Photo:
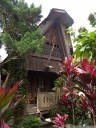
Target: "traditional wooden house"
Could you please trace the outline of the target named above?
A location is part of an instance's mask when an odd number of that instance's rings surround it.
[[[27,106],[26,111],[27,113],[31,113],[38,112],[38,110],[39,108],[39,111],[43,111],[43,112],[49,108],[51,103],[50,98],[55,97],[54,98],[52,102],[53,103],[57,101],[58,97],[54,96],[56,97],[53,96],[52,89],[54,86],[54,81],[58,76],[58,72],[60,69],[59,65],[57,65],[63,61],[65,57],[69,57],[71,55],[72,51],[72,47],[71,43],[70,36],[66,31],[73,23],[73,19],[70,16],[65,10],[57,9],[53,8],[55,9],[52,9],[47,17],[47,18],[44,19],[39,26],[43,35],[46,37],[46,41],[44,44],[44,53],[43,55],[35,54],[30,54],[26,61],[26,67],[28,71],[28,76],[30,93],[27,96]]]

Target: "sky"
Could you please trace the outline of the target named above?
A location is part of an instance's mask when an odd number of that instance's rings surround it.
[[[53,0],[26,0],[24,1],[28,3],[28,5],[29,5],[33,3],[34,3],[37,8],[40,5],[42,5],[42,13],[43,17],[42,20],[47,17],[47,16],[52,8],[64,9],[73,19],[74,21],[74,23],[72,27],[76,30],[81,26],[84,26],[90,30],[91,30],[91,28],[89,24],[89,21],[86,19],[88,19],[88,15],[91,13],[96,12],[96,0],[55,0],[57,1]],[[4,49],[1,49],[0,51],[0,55],[3,57],[0,59],[4,59],[6,56]]]
[[[91,13],[96,11],[96,0],[25,0],[25,3],[26,1],[29,5],[33,3],[34,3],[36,7],[37,6],[42,5],[42,12],[43,18],[42,20],[47,17],[47,16],[50,11],[50,9],[54,8],[63,9],[73,18],[74,22],[73,27],[74,29],[78,29],[80,26],[84,26],[90,29],[91,29],[89,25],[89,23],[87,19],[88,19],[88,15]]]

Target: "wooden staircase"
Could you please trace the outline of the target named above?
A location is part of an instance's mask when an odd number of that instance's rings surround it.
[[[37,107],[38,106],[36,106],[33,104],[27,104],[26,107],[26,114],[34,114],[38,113],[39,115],[40,112]]]
[[[48,113],[48,111],[50,108],[58,103],[59,95],[52,92],[38,92],[37,97],[37,103],[36,104],[32,103],[30,103],[30,102],[26,104],[26,108],[25,112],[26,110],[25,114],[42,114],[40,113],[44,114],[42,113]]]

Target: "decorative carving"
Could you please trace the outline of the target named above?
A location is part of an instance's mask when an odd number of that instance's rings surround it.
[[[48,31],[46,35],[45,33],[46,40],[51,43],[57,45],[59,41],[58,40],[56,29],[57,28],[54,29],[53,27],[49,32]]]
[[[44,53],[45,55],[49,55],[51,51],[53,45],[54,45],[54,49],[51,56],[56,57],[62,58],[61,57],[61,55],[59,45],[59,41],[57,32],[55,27],[54,27],[48,31],[45,35],[46,39],[46,42],[44,46]]]

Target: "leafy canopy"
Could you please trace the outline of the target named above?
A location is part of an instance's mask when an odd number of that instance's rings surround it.
[[[74,55],[78,58],[89,58],[90,60],[95,59],[96,61],[96,30],[90,32],[84,27],[82,27],[78,29],[78,35],[74,38],[74,42],[76,43]],[[96,14],[94,13],[95,14],[90,14],[88,18],[88,20],[89,20],[92,27],[94,27],[95,30],[96,24]]]
[[[25,65],[24,65],[27,54],[31,52],[42,52],[42,47],[44,40],[38,27],[38,23],[39,23],[42,16],[41,13],[41,6],[37,7],[34,7],[36,6],[32,3],[29,7],[24,1],[25,0],[0,0],[0,29],[2,30],[0,33],[0,46],[4,45],[6,49],[8,55],[6,59],[5,59],[3,63],[0,63],[0,69],[2,72],[2,67],[3,67],[8,71],[6,72],[10,72],[11,76],[10,85],[12,85],[16,82],[22,79],[23,79],[23,82],[21,87],[21,89],[23,85],[25,87],[27,79],[27,69],[25,69]],[[25,89],[26,88],[22,89],[25,90]]]
[[[78,57],[83,58],[87,58],[85,57],[92,59],[92,58],[96,59],[96,54],[95,56],[96,50],[96,32],[94,31],[90,32],[86,29],[81,28],[80,27],[79,32],[78,36],[73,40],[78,43],[76,45],[75,47],[76,49],[74,53],[75,54],[76,54],[77,59]]]
[[[6,48],[8,55],[13,54],[18,55],[23,55],[31,51],[35,52],[37,50],[41,51],[42,48],[41,47],[43,43],[43,39],[39,29],[38,30],[38,26],[37,26],[42,16],[41,15],[41,6],[37,7],[36,8],[34,4],[29,5],[31,6],[30,7],[23,1],[25,0],[0,0],[0,28],[2,29],[2,33],[0,33],[0,44],[2,45],[4,44]]]
[[[92,13],[94,14],[90,13],[88,17],[88,21],[89,20],[91,25],[93,26],[91,27],[96,27],[96,13]]]

